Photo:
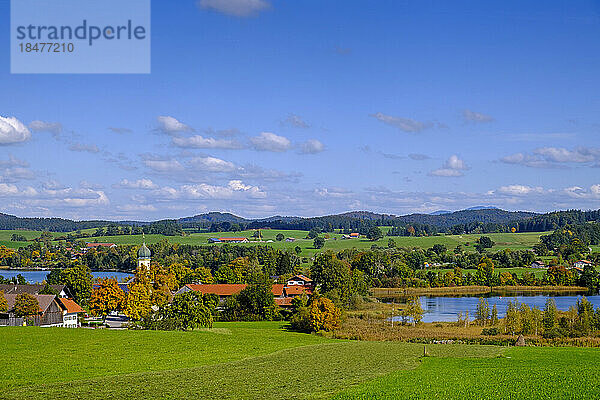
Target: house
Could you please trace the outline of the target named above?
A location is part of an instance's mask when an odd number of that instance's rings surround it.
[[[535,261],[531,264],[531,268],[547,268],[547,267],[543,261],[537,260],[539,261]]]
[[[4,294],[12,294],[16,295],[18,294],[27,293],[33,295],[38,295],[47,287],[59,297],[63,298],[68,297],[73,297],[66,285],[56,285],[34,284],[16,285],[18,284],[0,284],[0,291],[4,292]]]
[[[112,248],[116,247],[116,244],[112,243],[86,243],[86,247],[87,249],[94,248]]]
[[[313,282],[310,278],[309,278],[303,275],[296,275],[288,279],[286,283],[288,287],[291,286],[297,285],[304,286],[311,286],[312,288]]]
[[[245,284],[186,284],[175,293],[175,295],[191,291],[195,291],[200,292],[203,294],[214,294],[218,295],[221,302],[223,302],[229,297],[240,292],[248,286]]]
[[[226,243],[247,243],[248,241],[248,239],[244,237],[221,237],[220,239],[219,237],[219,242]]]
[[[585,260],[580,260],[574,263],[574,268],[584,270],[582,269],[586,266],[593,266],[593,263],[589,261]]]
[[[63,313],[57,296],[53,295],[33,295],[39,303],[39,310],[38,314],[26,318],[18,317],[15,313],[15,305],[18,294],[6,294],[3,296],[7,299],[8,310],[6,313],[0,314],[0,325],[18,326],[22,326],[29,320],[33,325],[43,327],[49,327],[53,326],[58,327],[63,326]]]
[[[282,298],[275,298],[275,301],[276,305],[282,308],[291,308],[292,306],[292,302],[293,298],[289,297],[286,297]]]
[[[287,242],[295,242],[296,240],[296,238],[290,237],[289,237],[284,240]]]
[[[350,233],[349,237],[350,236],[352,238],[359,238],[360,236],[360,234],[355,232],[356,233]]]
[[[59,304],[61,306],[63,314],[63,327],[70,328],[75,328],[80,327],[78,318],[78,314],[86,312],[76,302],[70,299],[64,298],[58,298]]]
[[[218,295],[221,303],[225,302],[227,298],[240,292],[248,286],[245,284],[187,284],[174,293],[175,295],[191,291],[196,291],[205,294],[214,294]],[[284,284],[272,284],[272,292],[276,302],[280,299],[287,297]]]
[[[310,295],[311,295],[313,291],[311,286],[291,285],[292,286],[285,287],[285,297],[289,297],[291,298],[303,295],[303,294]]]
[[[219,238],[209,238],[208,241],[208,243],[219,243],[221,242]]]

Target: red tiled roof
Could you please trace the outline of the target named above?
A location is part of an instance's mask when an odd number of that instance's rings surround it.
[[[59,301],[64,307],[68,313],[76,313],[85,312],[76,302],[70,299],[66,298],[58,298]]]
[[[289,297],[285,297],[287,298],[276,298],[274,299],[276,304],[277,305],[281,307],[286,306],[290,306],[292,305],[292,301],[293,299]]]
[[[194,291],[198,291],[204,294],[216,294],[220,296],[230,296],[239,292],[246,288],[247,284],[188,284],[187,286]]]
[[[86,244],[88,248],[99,247],[108,247],[117,246],[113,243],[88,243]]]
[[[274,296],[281,296],[283,295],[284,285],[282,284],[273,284],[272,288],[272,292]]]
[[[289,279],[290,280],[294,280],[294,278],[298,278],[306,282],[311,282],[313,281],[309,278],[303,275],[296,275]]]
[[[350,233],[350,236],[353,237],[358,237],[359,235],[359,233]]]
[[[290,285],[292,286],[287,286],[285,289],[286,295],[290,296],[300,295],[304,293],[309,294],[313,293],[311,288],[307,286],[297,285]]]

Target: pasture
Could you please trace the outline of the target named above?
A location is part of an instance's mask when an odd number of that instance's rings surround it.
[[[428,357],[423,358],[423,344],[399,342],[372,342],[335,340],[313,335],[287,332],[279,322],[258,322],[254,323],[216,323],[215,328],[188,332],[121,331],[51,328],[0,328],[0,360],[4,366],[0,381],[0,389],[6,399],[84,398],[89,399],[119,398],[140,399],[152,398],[171,399],[301,399],[492,398],[594,398],[600,394],[596,379],[600,354],[594,350],[571,348],[513,348],[472,345],[427,345]]]
[[[301,250],[300,256],[310,257],[319,252],[329,249],[336,251],[352,248],[360,249],[368,249],[375,245],[387,248],[389,239],[393,240],[397,247],[411,248],[415,247],[427,249],[436,244],[443,244],[450,250],[461,244],[466,251],[475,251],[474,243],[481,235],[477,234],[463,235],[446,235],[423,237],[385,237],[376,241],[371,241],[363,237],[358,239],[342,239],[343,235],[336,233],[327,234],[324,249],[314,249],[313,239],[306,239],[308,231],[265,229],[261,231],[263,237],[261,241],[252,241],[248,243],[241,243],[236,245],[248,246],[259,245],[268,245],[278,249],[293,251],[298,246]],[[215,237],[241,237],[250,238],[256,232],[248,229],[247,231],[233,232],[193,233],[181,236],[145,235],[145,241],[149,244],[156,243],[162,240],[167,240],[172,243],[195,245],[208,245],[208,239]],[[547,233],[501,233],[499,234],[486,234],[496,243],[492,251],[508,248],[515,249],[525,249],[530,248],[539,241],[539,236]],[[119,235],[88,238],[87,241],[109,242],[117,244],[124,244],[140,245],[144,239],[141,235]],[[282,241],[277,241],[276,237],[280,232],[286,238],[293,238],[294,242]],[[223,244],[218,243],[212,245],[219,246]]]

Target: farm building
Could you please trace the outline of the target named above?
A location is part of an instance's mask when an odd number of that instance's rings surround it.
[[[303,275],[295,275],[286,281],[287,286],[292,286],[296,285],[305,286],[311,286],[313,285],[313,281],[309,278]]]
[[[539,261],[535,261],[531,264],[531,268],[547,268],[547,267],[543,261],[541,261],[537,260]]]
[[[58,298],[59,303],[62,309],[63,315],[63,327],[70,328],[76,328],[80,326],[78,319],[78,313],[85,313],[85,310],[74,301],[70,299],[66,298]]]
[[[86,246],[88,249],[93,248],[111,248],[116,247],[116,244],[112,243],[86,243]]]
[[[12,294],[16,295],[18,294],[27,293],[33,295],[39,295],[47,286],[49,290],[57,295],[57,296],[62,298],[67,297],[72,297],[70,292],[66,285],[55,285],[33,284],[18,285],[16,284],[0,284],[0,291],[4,292],[4,294]]]
[[[584,267],[587,266],[592,266],[593,264],[592,262],[585,260],[579,260],[573,264],[576,269],[581,269],[582,271]]]
[[[206,294],[214,294],[218,295],[221,303],[225,302],[229,297],[240,292],[248,286],[245,284],[186,284],[173,294],[175,295],[192,291],[197,291]],[[272,284],[272,291],[276,304],[291,305],[291,299],[287,292],[289,288],[282,284]],[[293,289],[294,296],[302,293],[300,285]],[[312,293],[312,289],[311,291],[306,293]]]
[[[15,305],[18,294],[4,294],[7,301],[8,309],[6,313],[0,314],[0,325],[19,326],[24,325],[28,320],[30,324],[42,327],[78,327],[79,325],[77,316],[84,311],[76,302],[70,299],[48,294],[38,294],[32,295],[37,301],[39,305],[39,310],[38,314],[30,317],[18,317],[15,313]]]
[[[222,237],[220,238],[209,238],[208,241],[210,243],[247,243],[249,239],[242,237]]]

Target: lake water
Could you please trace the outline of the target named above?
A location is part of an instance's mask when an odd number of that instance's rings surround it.
[[[457,320],[457,314],[462,313],[464,318],[465,312],[468,310],[470,319],[474,319],[479,297],[433,297],[421,296],[420,300],[422,307],[425,313],[423,317],[423,322],[453,322]],[[546,301],[550,297],[554,298],[557,308],[562,311],[566,311],[571,306],[576,306],[577,300],[581,298],[581,295],[568,295],[562,296],[537,295],[533,296],[498,296],[486,297],[491,311],[494,303],[497,307],[499,319],[504,317],[508,302],[517,300],[520,303],[524,303],[531,307],[536,306],[543,311]],[[600,295],[587,296],[585,297],[596,307],[600,306]],[[395,317],[394,320],[400,321],[402,317]]]
[[[50,271],[34,270],[19,270],[13,269],[9,270],[5,269],[0,269],[0,276],[6,279],[14,277],[20,274],[25,278],[28,283],[38,283],[43,281],[46,277]],[[132,277],[133,275],[129,273],[120,272],[98,271],[93,271],[92,274],[95,278],[101,278],[116,277],[117,281],[121,281],[122,279]]]

